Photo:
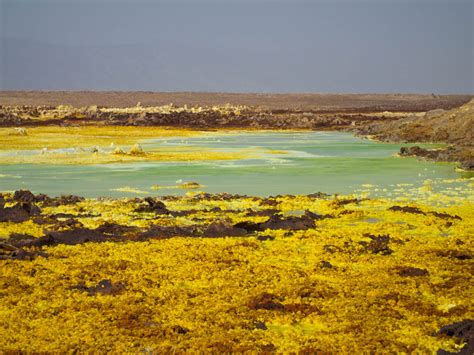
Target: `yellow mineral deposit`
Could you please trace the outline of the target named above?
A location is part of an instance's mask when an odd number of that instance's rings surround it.
[[[177,182],[177,184],[175,185],[160,185],[156,184],[152,186],[151,187],[152,190],[169,189],[196,189],[204,187],[204,186],[196,182]]]
[[[145,129],[138,127],[92,126],[65,127],[57,126],[44,126],[42,127],[34,127],[28,128],[27,135],[12,134],[16,132],[10,128],[0,128],[0,151],[11,150],[30,150],[46,148],[53,149],[75,147],[91,147],[95,146],[104,147],[108,147],[113,143],[114,145],[129,146],[136,144],[140,140],[170,137],[184,137],[197,136],[203,133],[198,131],[161,127],[148,127]]]
[[[46,254],[29,261],[3,260],[0,278],[2,286],[1,322],[8,322],[9,327],[1,327],[0,348],[8,352],[38,350],[63,353],[72,347],[79,351],[95,351],[138,352],[148,348],[158,352],[204,351],[208,349],[248,351],[257,349],[283,352],[302,351],[310,346],[324,353],[339,352],[342,348],[352,353],[415,351],[433,353],[441,348],[454,351],[460,346],[451,338],[435,336],[440,327],[470,316],[472,273],[466,262],[473,249],[474,209],[472,200],[439,208],[412,200],[402,205],[388,199],[359,199],[355,196],[321,199],[302,195],[277,197],[272,199],[215,197],[204,199],[193,193],[164,201],[167,210],[186,212],[172,217],[170,213],[155,214],[136,212],[148,204],[135,199],[86,200],[74,204],[42,206],[42,215],[65,214],[90,230],[106,225],[131,227],[129,241],[46,246],[41,249]],[[291,230],[268,228],[241,236],[214,238],[194,238],[184,234],[189,226],[204,227],[214,222],[250,226],[266,221],[268,210],[285,218],[297,210],[324,216],[315,219],[315,227]],[[38,238],[59,224],[45,218],[43,223],[32,219],[21,223],[0,222],[0,236],[16,235]],[[159,236],[141,242],[132,236],[141,229],[154,230],[157,226],[182,229],[184,235],[163,239]],[[99,292],[97,286],[110,287],[110,292]],[[125,186],[121,191],[145,193]],[[454,281],[461,287],[450,287]],[[4,196],[8,202],[13,194]]]

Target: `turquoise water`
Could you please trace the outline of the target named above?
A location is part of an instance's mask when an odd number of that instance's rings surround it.
[[[90,197],[109,196],[114,197],[137,196],[137,193],[113,191],[126,186],[143,191],[150,195],[184,194],[187,190],[175,189],[150,190],[152,185],[169,186],[176,185],[176,181],[194,181],[204,185],[199,191],[214,192],[225,192],[254,195],[305,194],[321,191],[329,193],[350,193],[366,184],[376,185],[389,190],[396,188],[395,184],[412,184],[419,187],[427,179],[455,179],[474,176],[473,174],[456,172],[453,164],[425,162],[412,158],[399,158],[394,156],[402,145],[373,142],[355,137],[348,133],[332,132],[294,132],[288,133],[274,132],[260,133],[211,134],[193,138],[159,139],[143,142],[143,148],[185,146],[195,149],[206,148],[221,151],[238,151],[251,147],[258,153],[258,158],[229,161],[155,162],[85,166],[61,165],[0,165],[0,191],[9,191],[22,188],[51,195],[74,194]],[[284,151],[284,154],[269,154],[268,150]]]

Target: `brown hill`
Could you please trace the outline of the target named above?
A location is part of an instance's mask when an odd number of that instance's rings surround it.
[[[470,170],[474,169],[474,143],[473,139],[474,131],[474,100],[472,100],[458,108],[452,109],[447,111],[443,110],[436,110],[427,112],[421,115],[414,115],[395,121],[387,121],[371,124],[357,128],[357,133],[364,135],[368,135],[380,140],[394,142],[427,142],[448,143],[451,145],[445,149],[439,150],[428,150],[418,147],[402,148],[400,152],[401,156],[419,156],[438,161],[456,161],[461,163],[462,168]]]
[[[429,111],[422,115],[413,115],[399,120],[376,123],[360,128],[359,133],[373,136],[377,139],[398,142],[438,142],[451,143],[461,145],[473,145],[474,119],[474,99],[460,107],[446,111],[441,109]]]

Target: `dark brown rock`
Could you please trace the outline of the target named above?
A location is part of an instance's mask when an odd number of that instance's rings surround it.
[[[402,266],[404,267],[398,267],[397,270],[398,275],[402,276],[403,277],[410,277],[427,276],[430,274],[429,273],[426,269],[422,269],[414,267]]]
[[[38,256],[47,257],[46,253],[39,251],[28,251],[17,247],[12,244],[8,243],[0,242],[0,260],[8,260],[6,259],[15,260],[32,260]]]
[[[404,206],[393,206],[387,209],[390,211],[401,212],[407,213],[418,214],[426,215],[426,213],[416,207]]]
[[[169,214],[170,212],[166,207],[166,205],[162,202],[158,200],[151,197],[148,197],[143,200],[148,204],[145,206],[141,206],[139,207],[134,211],[139,212],[153,212],[157,214]]]
[[[462,321],[443,326],[439,331],[437,335],[442,335],[450,337],[454,337],[465,343],[464,347],[458,352],[454,354],[457,354],[470,355],[474,353],[474,320],[468,319]],[[453,354],[442,349],[438,351],[438,355]]]
[[[13,200],[20,202],[25,202],[30,203],[35,202],[35,195],[28,190],[19,190],[14,192]]]
[[[140,230],[138,227],[130,226],[126,226],[108,222],[106,222],[94,230],[96,231],[104,234],[110,236],[122,236],[126,234],[134,232],[138,232]]]
[[[29,246],[40,247],[48,245],[64,244],[69,245],[75,245],[84,243],[89,242],[103,242],[109,240],[122,240],[121,236],[109,236],[102,233],[98,231],[85,228],[77,228],[77,229],[55,232],[57,231],[52,231],[47,233],[44,237],[37,238],[33,240],[28,243],[22,243],[23,246]]]
[[[249,232],[261,231],[262,230],[261,223],[257,223],[249,221],[244,221],[234,224],[235,229],[236,228],[243,229]]]
[[[253,324],[253,328],[256,329],[262,330],[266,330],[268,329],[265,323],[260,321],[254,321]]]
[[[30,217],[41,214],[40,208],[34,204],[27,202],[20,202],[11,207],[6,207],[0,206],[0,222],[6,222],[8,221],[17,223],[27,221]]]
[[[297,216],[281,217],[278,215],[274,215],[265,222],[260,224],[260,230],[270,229],[274,230],[279,229],[302,230],[310,229],[315,227],[314,219],[305,215],[299,217]]]
[[[330,197],[331,195],[321,192],[315,192],[317,193],[308,194],[307,196],[311,198],[320,199],[326,199]]]
[[[324,261],[321,261],[320,266],[322,268],[326,268],[330,269],[334,267],[333,266],[330,262],[326,261],[322,260]]]
[[[149,229],[142,233],[138,235],[136,239],[140,241],[151,239],[158,239],[176,237],[198,237],[202,235],[202,232],[195,226],[188,226],[184,227],[174,226],[166,226],[152,225]]]
[[[95,286],[87,287],[82,284],[72,286],[68,289],[77,290],[87,292],[89,296],[93,296],[98,294],[105,295],[115,295],[119,294],[124,291],[125,287],[122,283],[113,283],[109,280],[102,280]]]
[[[261,235],[257,237],[257,240],[262,241],[270,241],[275,240],[275,237],[274,236],[266,235]]]
[[[446,213],[441,212],[437,212],[433,211],[434,212],[429,212],[433,215],[438,218],[445,219],[453,219],[462,220],[462,218],[456,215],[450,215]]]
[[[85,200],[84,198],[79,196],[73,195],[61,195],[60,197],[52,198],[48,198],[43,196],[43,206],[48,206],[55,207],[65,205],[69,205],[76,204]]]
[[[247,234],[247,230],[237,227],[225,222],[221,222],[217,221],[219,222],[214,222],[209,225],[204,231],[203,236],[206,237],[213,237],[213,238],[217,237],[238,236],[242,236]]]
[[[268,293],[264,293],[257,296],[249,302],[249,308],[256,310],[284,310],[284,306],[281,302],[282,298],[272,294]]]
[[[366,251],[374,254],[389,255],[393,253],[393,250],[389,248],[390,236],[388,235],[379,235],[377,236],[369,234],[365,234],[364,236],[369,238],[372,240],[369,242],[362,241],[358,243],[363,246]]]

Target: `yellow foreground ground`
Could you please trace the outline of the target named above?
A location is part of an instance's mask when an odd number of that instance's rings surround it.
[[[315,227],[303,230],[270,229],[236,237],[197,238],[192,236],[125,241],[42,247],[47,257],[38,256],[33,260],[0,260],[0,350],[5,351],[98,351],[102,352],[247,351],[367,353],[410,352],[434,353],[441,348],[454,351],[463,345],[455,339],[436,335],[441,326],[473,317],[472,291],[473,275],[472,265],[474,206],[471,199],[444,209],[414,202],[398,206],[417,208],[409,210],[389,209],[398,203],[386,200],[323,199],[305,196],[287,196],[269,200],[242,197],[222,198],[198,198],[190,196],[163,201],[168,209],[174,211],[196,210],[182,216],[135,212],[144,203],[137,200],[88,200],[67,206],[42,207],[42,215],[69,213],[86,228],[95,229],[106,222],[147,229],[153,226],[204,226],[219,220],[231,225],[243,221],[259,223],[268,218],[248,214],[271,209],[285,217],[307,210],[327,217],[315,221]],[[0,232],[7,243],[11,233],[25,233],[40,237],[51,225],[28,221],[20,223],[0,222]],[[109,292],[100,292],[100,286],[106,280],[115,286]]]

